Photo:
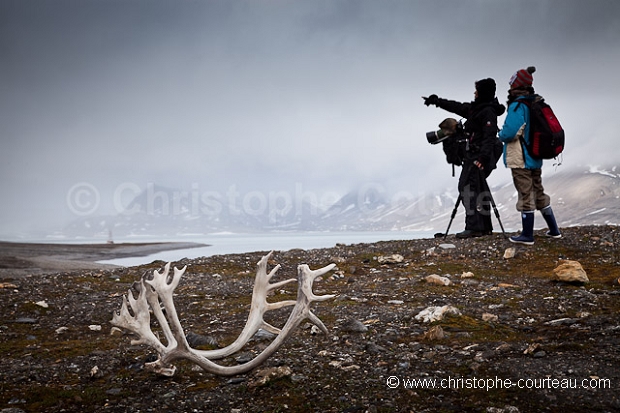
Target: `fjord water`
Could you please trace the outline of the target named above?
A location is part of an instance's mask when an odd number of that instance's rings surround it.
[[[124,266],[133,266],[145,264],[157,260],[172,262],[185,258],[193,258],[218,255],[263,251],[268,252],[272,250],[279,251],[285,251],[293,249],[309,249],[334,247],[337,243],[345,245],[383,241],[429,238],[433,236],[432,232],[420,231],[388,231],[384,232],[321,232],[242,234],[226,233],[196,236],[188,236],[153,240],[140,239],[139,242],[192,242],[206,245],[201,247],[165,251],[142,257],[135,257],[107,260],[98,262]],[[120,242],[137,242],[136,238],[117,241]]]

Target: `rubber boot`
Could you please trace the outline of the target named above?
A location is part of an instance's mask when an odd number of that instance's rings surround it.
[[[553,213],[551,206],[546,207],[541,209],[541,213],[547,224],[549,231],[546,232],[546,236],[553,238],[561,238],[562,236],[560,232]]]
[[[509,238],[511,242],[516,243],[527,245],[533,245],[534,243],[533,231],[534,223],[534,211],[522,211],[522,224],[523,228],[519,236],[513,236]]]

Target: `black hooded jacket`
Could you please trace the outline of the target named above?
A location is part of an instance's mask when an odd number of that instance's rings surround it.
[[[439,98],[436,105],[445,110],[456,114],[467,119],[464,125],[464,130],[468,139],[469,149],[465,157],[465,162],[470,162],[479,161],[483,166],[487,174],[496,167],[497,162],[501,156],[502,152],[502,144],[497,137],[498,129],[497,117],[502,115],[505,111],[505,107],[495,98],[491,101],[479,102],[478,100],[465,103]]]

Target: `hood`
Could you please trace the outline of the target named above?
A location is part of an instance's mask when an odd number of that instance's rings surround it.
[[[495,97],[492,101],[489,101],[481,102],[476,99],[473,103],[477,110],[479,110],[486,106],[490,106],[498,117],[505,113],[506,108],[503,104],[499,103],[498,99]]]

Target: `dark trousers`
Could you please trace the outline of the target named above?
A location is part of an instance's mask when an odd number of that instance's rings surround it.
[[[486,178],[490,173],[486,173],[482,171],[472,163],[467,162],[463,166],[459,180],[458,188],[461,196],[463,205],[465,209],[465,230],[484,232],[492,232],[493,228],[491,218],[491,194],[487,191],[485,182]]]

